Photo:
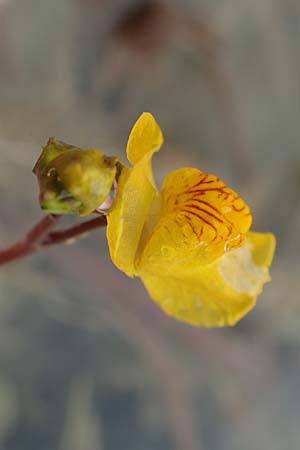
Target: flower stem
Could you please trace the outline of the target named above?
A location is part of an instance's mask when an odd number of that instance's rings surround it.
[[[12,245],[0,251],[0,266],[36,252],[43,248],[58,244],[69,243],[79,237],[95,229],[106,225],[107,221],[105,216],[100,216],[63,230],[52,231],[53,227],[57,224],[61,217],[60,215],[53,215],[49,214],[41,219],[26,235],[24,238]]]
[[[70,243],[77,238],[84,235],[97,228],[101,227],[106,226],[107,222],[106,216],[102,215],[85,222],[76,225],[71,227],[64,230],[53,231],[48,234],[47,238],[43,240],[42,245],[44,247],[64,243]]]

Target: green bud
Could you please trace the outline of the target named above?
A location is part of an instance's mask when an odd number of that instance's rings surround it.
[[[107,198],[110,194],[117,171],[118,161],[116,157],[108,157],[101,151],[92,149],[84,150],[79,148],[65,143],[54,138],[50,138],[47,144],[43,149],[41,154],[33,170],[38,179],[40,190],[40,202],[41,208],[52,214],[72,214],[77,213],[83,216],[90,214],[98,208]]]

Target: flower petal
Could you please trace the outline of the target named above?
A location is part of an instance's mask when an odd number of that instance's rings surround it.
[[[163,137],[162,132],[159,126],[152,115],[148,112],[144,112],[139,118],[134,125],[131,131],[128,139],[127,148],[127,158],[133,165],[139,162],[146,154],[150,152],[152,154],[160,148],[163,142]]]
[[[174,171],[167,176],[163,184],[161,192],[161,217],[145,247],[142,257],[141,264],[164,264],[168,265],[175,260],[181,264],[185,264],[192,260],[198,264],[205,264],[209,263],[230,249],[242,245],[252,220],[249,208],[239,196],[214,175],[209,175],[192,168],[183,168]]]
[[[149,157],[148,160],[141,162],[132,169],[124,168],[118,182],[117,195],[112,208],[107,218],[107,237],[111,259],[115,265],[129,276],[133,276],[135,258],[142,231],[150,209],[156,191],[147,174],[151,171]]]
[[[275,237],[271,234],[262,234],[250,232],[244,246],[231,250],[210,264],[204,265],[198,265],[191,261],[183,265],[178,263],[170,264],[169,268],[163,272],[157,270],[158,266],[140,266],[139,275],[153,300],[158,303],[167,314],[181,321],[187,322],[193,325],[211,327],[233,325],[245,315],[255,304],[257,295],[261,292],[263,284],[270,279],[268,269],[271,262],[275,246]]]
[[[157,193],[153,178],[152,169],[152,159],[153,153],[159,149],[163,142],[163,138],[161,130],[153,117],[150,113],[143,113],[134,125],[129,137],[127,145],[127,154],[128,160],[135,166],[132,168],[123,168],[122,172],[118,181],[117,195],[113,205],[107,218],[108,223],[107,228],[107,236],[111,259],[115,265],[129,276],[134,276],[136,254],[146,220],[148,219],[153,200]]]

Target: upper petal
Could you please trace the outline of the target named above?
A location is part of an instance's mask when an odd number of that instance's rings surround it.
[[[134,276],[136,255],[144,226],[148,219],[153,200],[157,193],[153,180],[151,159],[154,152],[158,150],[163,141],[161,130],[153,117],[150,113],[143,113],[134,126],[130,134],[127,146],[127,155],[130,162],[134,165],[133,168],[124,168],[118,181],[117,195],[112,208],[108,216],[107,236],[111,259],[115,265],[129,276]]]
[[[150,152],[152,154],[160,148],[163,142],[163,137],[162,132],[159,126],[153,116],[149,112],[144,112],[139,118],[134,125],[130,133],[128,140],[127,147],[126,151],[128,160],[134,165],[138,163],[144,156]]]
[[[271,234],[263,234],[250,232],[247,237],[246,243],[242,246],[231,250],[210,264],[204,265],[198,265],[191,261],[185,264],[173,264],[167,269],[159,271],[155,267],[141,266],[139,274],[153,300],[157,302],[166,313],[177,319],[194,325],[210,327],[233,325],[247,313],[255,304],[257,295],[261,292],[264,283],[270,279],[268,269],[272,259],[275,247],[275,237]]]
[[[143,229],[149,213],[153,199],[156,194],[156,190],[148,176],[151,170],[149,160],[143,160],[132,169],[124,168],[118,182],[117,195],[112,208],[109,213],[107,219],[107,237],[111,259],[115,265],[129,276],[134,276],[134,266],[136,253]]]

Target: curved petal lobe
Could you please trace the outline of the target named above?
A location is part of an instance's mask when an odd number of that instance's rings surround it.
[[[211,327],[233,325],[245,315],[255,305],[257,295],[261,292],[263,284],[270,279],[268,268],[271,262],[275,246],[275,238],[272,234],[249,233],[245,244],[239,248],[233,249],[210,264],[200,266],[192,262],[183,266],[179,264],[173,264],[164,274],[149,267],[140,267],[139,275],[153,300],[158,303],[167,314],[181,321],[187,322],[193,325]]]
[[[127,148],[127,157],[131,164],[137,164],[145,155],[149,153],[153,154],[154,152],[159,150],[163,142],[163,137],[162,132],[159,126],[152,115],[148,112],[144,112],[139,118],[134,125],[131,131],[128,139]]]
[[[121,175],[118,181],[117,195],[112,208],[107,218],[108,223],[107,228],[107,236],[111,259],[115,265],[129,276],[133,276],[135,271],[135,261],[138,248],[145,222],[147,221],[153,200],[157,193],[154,183],[153,177],[151,160],[154,152],[158,150],[163,142],[163,137],[160,128],[153,117],[150,113],[143,113],[134,125],[129,137],[127,147],[127,152],[128,160],[134,165],[133,168],[123,168]]]

